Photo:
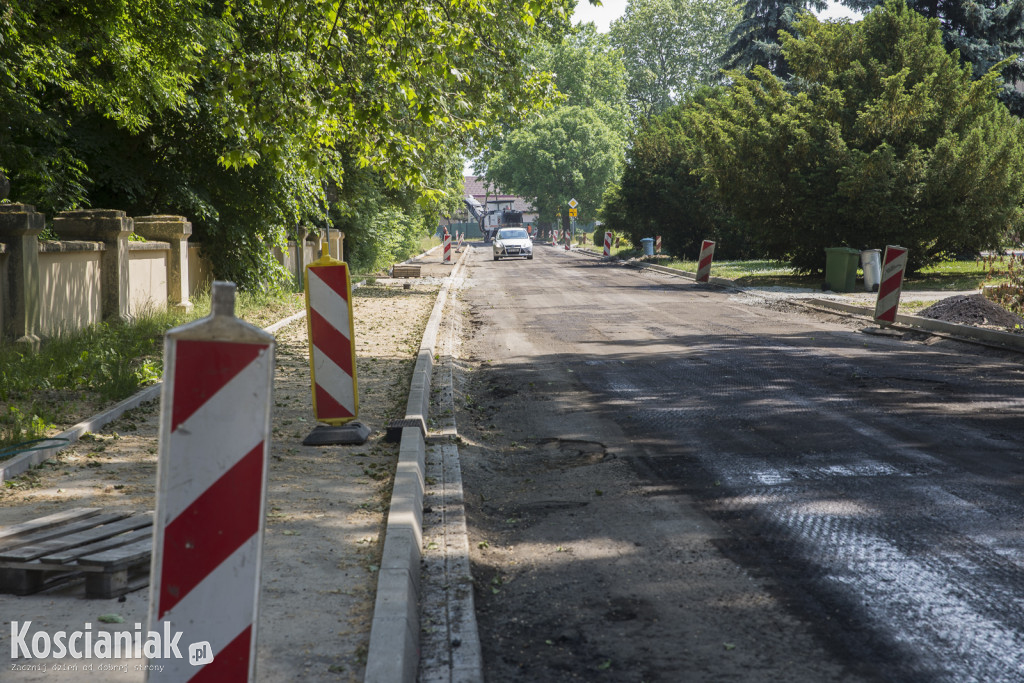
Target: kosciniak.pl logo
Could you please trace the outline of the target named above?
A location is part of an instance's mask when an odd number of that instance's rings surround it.
[[[141,623],[136,622],[133,630],[112,631],[94,630],[92,623],[85,623],[83,630],[50,632],[41,630],[31,631],[32,622],[11,621],[10,655],[12,660],[27,659],[66,658],[79,659],[146,658],[150,660],[184,658],[178,644],[183,634],[179,631],[171,632],[170,623],[164,622],[162,631],[142,631]],[[191,644],[188,649],[190,663],[198,667],[213,661],[212,649],[208,641]]]

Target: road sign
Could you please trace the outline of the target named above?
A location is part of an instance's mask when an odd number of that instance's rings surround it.
[[[573,217],[573,218],[577,217],[577,209],[574,208],[569,210],[569,217]]]
[[[573,198],[568,203],[569,206],[573,209],[574,209],[578,206],[578,202]]]

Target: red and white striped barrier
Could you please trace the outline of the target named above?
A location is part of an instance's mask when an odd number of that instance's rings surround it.
[[[875,310],[874,318],[879,324],[886,325],[894,323],[899,303],[908,254],[908,249],[898,246],[888,245],[885,250],[882,262],[882,269]]]
[[[702,243],[700,255],[698,263],[698,268],[696,276],[696,281],[705,283],[709,282],[715,244],[713,241],[705,240]]]
[[[234,283],[214,282],[210,317],[169,330],[165,337],[165,383],[162,389],[154,544],[150,584],[149,631],[181,634],[182,650],[190,643],[188,656],[156,659],[162,670],[147,672],[147,681],[254,681],[259,592],[275,344],[273,336],[234,317]]]
[[[552,229],[551,234],[551,246],[557,247],[558,239],[559,234],[557,230]]]
[[[567,252],[571,250],[571,230],[563,230],[564,238],[564,248]]]
[[[452,262],[452,241],[451,236],[446,230],[444,235],[443,244],[443,264],[449,264]]]
[[[611,253],[612,243],[612,232],[606,232],[604,238],[604,244],[603,255],[606,257],[610,257]]]
[[[356,358],[353,333],[353,316],[351,298],[351,283],[347,264],[329,256],[325,250],[320,259],[309,264],[306,269],[305,282],[310,361],[313,395],[313,408],[316,421],[330,425],[340,425],[355,419],[358,414],[358,388],[356,374]]]
[[[655,254],[660,254],[662,250],[662,239],[660,235],[655,237]]]

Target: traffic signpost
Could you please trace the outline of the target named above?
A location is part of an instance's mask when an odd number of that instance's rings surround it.
[[[575,198],[573,198],[568,202],[569,208],[570,206],[568,215],[571,219],[571,230],[566,239],[565,247],[566,251],[571,249],[571,241],[574,236],[575,238],[576,230],[576,218],[578,214],[578,210],[577,208],[579,204]]]

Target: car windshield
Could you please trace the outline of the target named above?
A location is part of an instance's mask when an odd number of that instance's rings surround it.
[[[506,240],[523,239],[528,239],[528,232],[524,229],[503,229],[498,232],[497,238]]]

